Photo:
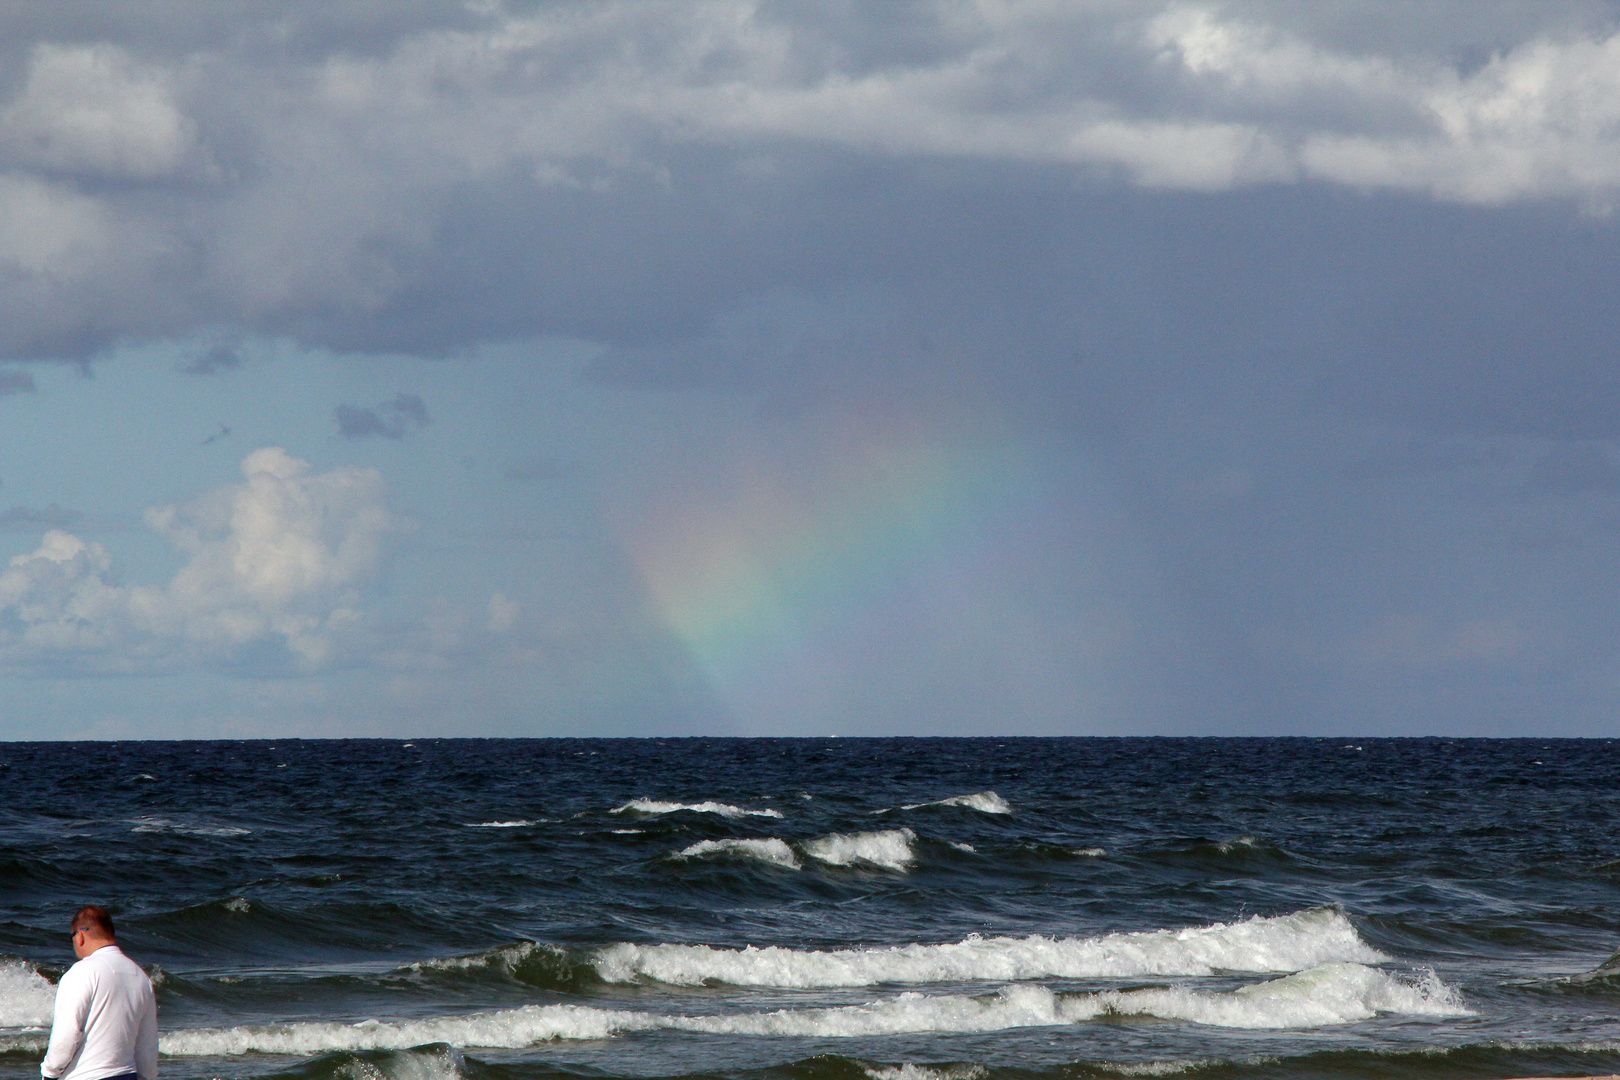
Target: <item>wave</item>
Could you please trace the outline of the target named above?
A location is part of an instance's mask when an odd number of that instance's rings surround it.
[[[986,1067],[976,1064],[960,1064],[925,1066],[912,1063],[905,1063],[895,1066],[882,1066],[862,1065],[862,1071],[872,1080],[983,1080],[987,1075]]]
[[[632,813],[653,816],[683,811],[698,813],[709,813],[729,818],[738,818],[748,816],[775,818],[783,818],[782,812],[772,809],[750,809],[713,801],[706,801],[698,803],[682,803],[643,799],[635,799],[628,803],[610,810],[609,813],[618,814]]]
[[[20,960],[0,960],[0,1029],[23,1029],[49,1026],[52,1022],[56,988],[30,965]]]
[[[709,856],[731,856],[747,858],[794,870],[800,869],[802,865],[792,849],[785,841],[773,838],[757,839],[739,839],[707,840],[696,843],[676,854],[678,858],[688,859]]]
[[[134,833],[169,833],[189,836],[232,837],[250,835],[253,830],[241,827],[178,822],[163,818],[146,816],[128,820],[134,827],[130,831]]]
[[[700,945],[618,943],[600,950],[591,961],[600,976],[611,983],[648,979],[674,985],[699,985],[709,981],[745,986],[792,988],[852,987],[894,983],[1023,981],[1044,978],[1124,978],[1154,976],[1205,976],[1221,972],[1293,972],[1331,962],[1377,963],[1389,958],[1362,942],[1349,918],[1335,908],[1313,908],[1287,915],[1177,930],[1116,933],[1091,938],[1007,937],[970,937],[958,943],[910,945],[877,949],[806,951],[777,947],[726,949]]]
[[[568,992],[580,992],[601,982],[594,968],[564,948],[535,941],[524,941],[473,954],[422,961],[411,964],[392,973],[415,978],[493,978],[515,982],[538,989]]]
[[[1022,1027],[1068,1025],[1105,1017],[1140,1016],[1233,1028],[1271,1029],[1316,1027],[1367,1019],[1382,1013],[1421,1016],[1469,1015],[1454,993],[1431,974],[1413,984],[1360,964],[1334,963],[1220,994],[1175,988],[1060,994],[1041,986],[1013,986],[988,995],[925,995],[914,991],[863,1005],[704,1016],[671,1015],[573,1005],[534,1005],[473,1015],[392,1022],[313,1022],[171,1032],[160,1040],[161,1052],[173,1056],[221,1056],[248,1053],[308,1054],[335,1050],[402,1049],[429,1043],[516,1049],[552,1040],[596,1040],[636,1031],[662,1030],[747,1036],[844,1038],[920,1033],[982,1033]]]
[[[1009,815],[1014,812],[1012,807],[994,791],[984,791],[978,793],[955,796],[940,800],[901,806],[902,810],[913,810],[931,807],[963,807],[994,815]]]
[[[466,823],[463,827],[474,828],[508,828],[529,827],[538,824],[536,820],[520,819],[503,821],[493,821],[477,823]]]
[[[850,834],[833,834],[804,842],[801,847],[806,855],[818,861],[835,866],[867,865],[901,872],[909,868],[915,858],[913,846],[917,836],[910,828]]]
[[[916,860],[913,845],[917,835],[908,828],[852,834],[835,834],[800,842],[796,846],[777,838],[720,839],[700,841],[674,854],[677,859],[728,857],[750,859],[786,869],[802,870],[803,862],[799,856],[829,865],[844,867],[865,866],[903,872]]]

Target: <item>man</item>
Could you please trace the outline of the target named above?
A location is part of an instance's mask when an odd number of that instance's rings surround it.
[[[124,955],[116,943],[112,919],[105,908],[89,905],[78,910],[71,923],[73,948],[79,959],[62,977],[57,988],[53,1028],[41,1071],[45,1080],[156,1080],[158,1043],[155,1000],[151,981],[137,964]]]

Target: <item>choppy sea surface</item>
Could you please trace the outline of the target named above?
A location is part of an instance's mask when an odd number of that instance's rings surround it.
[[[1024,1080],[1126,1076],[1475,1078],[1620,1073],[1620,741],[1603,740],[1124,739],[476,740],[0,744],[0,1078],[36,1076],[59,974],[72,960],[66,923],[81,902],[112,906],[125,950],[151,970],[158,988],[164,1078],[285,1077],[291,1080],[505,1080],[717,1077],[780,1080]]]

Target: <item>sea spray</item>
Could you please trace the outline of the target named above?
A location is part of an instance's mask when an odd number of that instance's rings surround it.
[[[0,960],[0,1031],[50,1026],[52,1020],[55,997],[55,987],[30,965],[23,961],[14,959]]]

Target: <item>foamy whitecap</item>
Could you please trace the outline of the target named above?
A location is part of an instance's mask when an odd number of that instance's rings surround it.
[[[223,826],[178,822],[155,817],[130,818],[130,823],[135,826],[130,831],[136,833],[170,833],[181,835],[219,837],[230,837],[251,835],[252,829],[233,826]]]
[[[175,1056],[227,1056],[252,1052],[303,1055],[339,1050],[402,1049],[440,1041],[457,1046],[518,1048],[556,1039],[602,1039],[624,1031],[650,1028],[646,1014],[571,1005],[533,1006],[468,1015],[397,1022],[364,1021],[359,1023],[310,1022],[174,1031],[160,1037],[160,1052]]]
[[[161,1050],[168,1055],[228,1055],[250,1053],[310,1054],[334,1050],[397,1049],[438,1041],[460,1046],[518,1048],[549,1040],[600,1039],[627,1032],[659,1029],[714,1034],[840,1038],[915,1033],[988,1032],[1020,1027],[1068,1025],[1110,1015],[1140,1015],[1234,1028],[1267,1029],[1312,1027],[1363,1020],[1382,1013],[1424,1016],[1468,1015],[1454,993],[1431,975],[1413,984],[1361,964],[1329,964],[1227,993],[1204,993],[1180,987],[1061,995],[1039,985],[1012,986],[990,995],[925,995],[914,991],[862,1005],[701,1016],[670,1015],[572,1005],[532,1006],[464,1016],[385,1023],[371,1020],[357,1024],[312,1022],[170,1032],[161,1039]]]
[[[890,983],[995,982],[1058,978],[1132,978],[1148,976],[1206,976],[1219,972],[1291,972],[1334,962],[1376,963],[1388,958],[1361,941],[1349,919],[1335,908],[1316,908],[1281,916],[1252,918],[1243,922],[1182,929],[1108,934],[1093,938],[970,937],[958,943],[909,945],[877,949],[805,951],[776,947],[728,949],[697,945],[619,943],[599,950],[590,961],[604,980],[622,982],[645,978],[676,985],[698,985],[711,980],[733,985],[796,988],[856,987]]]
[[[478,823],[468,823],[463,827],[474,828],[508,828],[529,827],[538,823],[527,819],[515,819],[513,820],[484,822]]]
[[[994,791],[986,791],[978,793],[954,796],[940,800],[902,806],[902,810],[912,810],[938,806],[958,806],[973,809],[987,814],[1008,815],[1014,812],[1012,807]]]
[[[1216,1065],[1223,1064],[1219,1059],[1207,1058],[1196,1058],[1178,1061],[1157,1061],[1126,1063],[1094,1063],[1094,1067],[1125,1076],[1144,1076],[1149,1077],[1170,1076]]]
[[[55,987],[31,966],[20,960],[0,960],[0,1029],[23,1029],[49,1026],[52,1021],[55,996]]]
[[[1472,1015],[1457,994],[1429,971],[1416,982],[1407,982],[1379,970],[1354,963],[1331,963],[1224,994],[1202,994],[1182,988],[1108,992],[1097,995],[1111,1012],[1123,1015],[1145,1015],[1232,1028],[1307,1028],[1364,1020],[1382,1013],[1422,1016]]]
[[[932,1066],[904,1063],[897,1066],[862,1066],[863,1070],[871,1080],[980,1080],[987,1075],[986,1067],[976,1064],[959,1064]]]
[[[777,838],[761,838],[757,839],[729,839],[700,841],[677,853],[677,857],[685,859],[719,856],[726,856],[750,859],[794,870],[801,868],[800,861],[787,843]]]
[[[826,864],[840,866],[868,865],[896,871],[906,871],[915,859],[913,847],[916,835],[910,828],[850,834],[833,834],[804,842],[801,847],[805,855]]]
[[[683,803],[644,799],[637,799],[608,811],[615,814],[636,813],[651,815],[660,815],[682,811],[701,813],[710,813],[729,818],[752,816],[774,818],[783,818],[782,813],[774,809],[752,809],[711,801],[695,803]]]

